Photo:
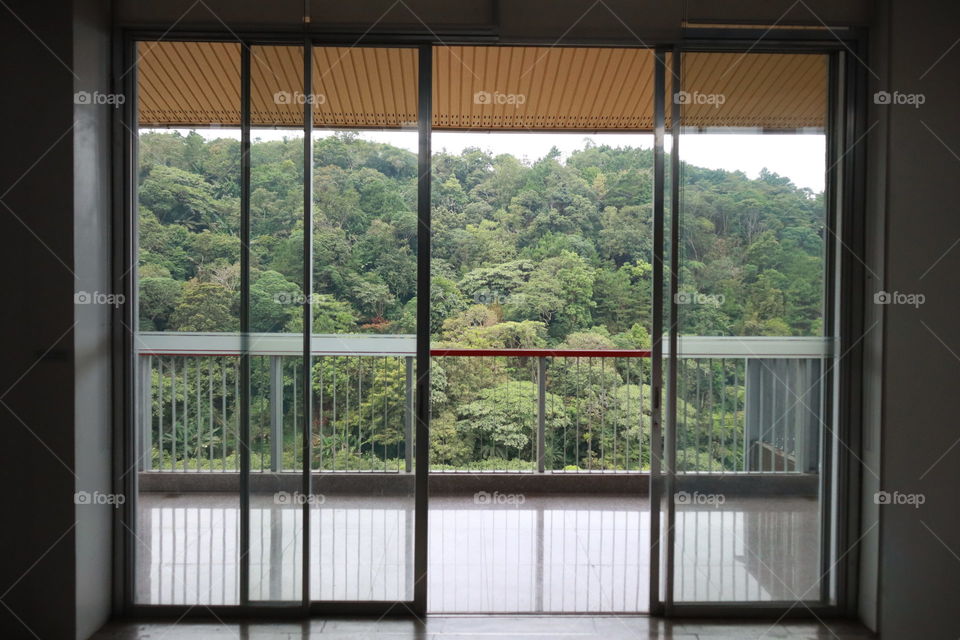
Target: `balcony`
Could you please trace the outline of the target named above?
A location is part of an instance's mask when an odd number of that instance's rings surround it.
[[[648,582],[651,362],[649,350],[473,350],[433,349],[434,437],[431,450],[429,544],[431,611],[563,612],[646,611]],[[238,597],[239,465],[239,361],[243,349],[251,356],[251,599],[299,600],[302,510],[295,500],[302,483],[302,335],[253,334],[243,344],[239,335],[140,333],[137,342],[140,381],[139,529],[142,538],[138,601],[153,603],[235,604]],[[830,356],[829,341],[811,338],[681,338],[677,376],[677,600],[813,600],[819,587],[818,467],[825,358]],[[412,581],[414,340],[412,336],[317,336],[313,338],[312,460],[314,493],[321,498],[310,508],[313,600],[403,600]],[[471,402],[451,407],[456,388],[468,390]]]

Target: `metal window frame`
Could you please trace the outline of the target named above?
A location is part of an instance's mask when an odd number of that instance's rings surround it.
[[[866,69],[858,61],[865,55],[866,39],[863,30],[851,29],[844,40],[831,31],[834,40],[796,34],[759,34],[755,40],[744,40],[741,33],[732,38],[721,29],[687,30],[689,37],[673,49],[680,56],[687,52],[737,52],[819,54],[828,56],[828,98],[826,158],[828,168],[825,186],[826,221],[834,240],[825,242],[824,327],[837,344],[834,367],[823,376],[823,404],[833,422],[833,438],[824,438],[821,449],[820,544],[821,589],[817,599],[798,601],[764,601],[674,602],[671,580],[673,576],[675,507],[673,496],[667,492],[667,592],[657,607],[666,617],[706,618],[774,617],[781,618],[844,618],[856,613],[858,555],[848,546],[859,526],[859,510],[848,507],[845,513],[832,511],[837,505],[855,506],[859,504],[859,451],[861,426],[860,406],[856,403],[861,385],[862,347],[857,334],[864,329],[863,314],[864,269],[858,257],[863,250],[864,145],[859,145],[865,132]],[[667,383],[668,399],[665,440],[675,437],[676,403],[676,349],[670,349]],[[678,180],[679,159],[677,149],[680,128],[679,105],[674,104],[672,182]],[[669,294],[672,342],[679,331],[675,324],[675,285],[671,282]],[[667,485],[675,463],[667,451]],[[673,183],[673,202],[679,207],[679,182]],[[678,224],[671,224],[671,242],[677,241]],[[843,451],[835,450],[831,444],[838,440],[847,444]],[[671,222],[676,223],[675,210],[671,211]],[[677,254],[671,251],[671,265]],[[675,69],[679,79],[679,60]]]
[[[663,492],[670,487],[664,487],[663,452],[665,441],[662,424],[663,404],[662,399],[663,335],[664,231],[665,164],[664,149],[665,121],[665,64],[666,50],[659,48],[654,51],[654,171],[653,196],[653,250],[651,364],[651,415],[649,495],[649,504],[648,508],[650,523],[648,559],[650,568],[648,609],[653,616],[663,614],[660,595],[661,573],[661,507]]]
[[[241,64],[241,86],[249,84],[249,47],[256,45],[301,45],[307,50],[324,46],[404,47],[418,49],[418,171],[418,287],[417,330],[416,442],[429,442],[429,296],[429,292],[432,47],[447,44],[486,44],[492,46],[531,46],[557,43],[534,39],[506,42],[487,32],[438,34],[422,32],[378,34],[318,30],[298,33],[122,29],[115,30],[113,57],[114,86],[128,97],[113,121],[114,179],[114,288],[135,301],[137,238],[136,42],[149,40],[239,42],[248,62]],[[118,512],[115,525],[114,612],[123,617],[214,619],[250,617],[285,618],[326,614],[404,617],[426,614],[427,570],[428,446],[417,447],[415,479],[415,566],[414,601],[308,601],[308,545],[304,545],[304,595],[299,607],[243,602],[238,605],[152,605],[135,603],[137,474],[120,471],[138,457],[135,421],[133,332],[137,327],[134,305],[125,305],[114,318],[114,482],[130,498]],[[863,145],[855,148],[864,131],[866,83],[865,70],[853,60],[866,54],[866,37],[861,29],[842,30],[843,39],[836,32],[747,29],[706,29],[686,29],[680,42],[641,43],[631,40],[573,39],[561,46],[639,48],[672,54],[673,65],[679,65],[678,53],[689,51],[743,51],[829,54],[840,60],[833,65],[843,83],[830,89],[843,100],[830,99],[833,133],[850,151],[837,157],[827,184],[834,183],[828,215],[839,205],[845,213],[836,230],[854,251],[862,247],[863,192],[865,182]],[[852,552],[834,567],[836,602],[798,607],[790,602],[704,603],[674,603],[669,607],[658,597],[661,575],[672,585],[672,552],[667,553],[668,571],[662,574],[656,546],[660,536],[660,502],[654,496],[667,498],[668,522],[674,506],[661,458],[652,456],[650,482],[651,546],[650,615],[686,617],[777,617],[850,616],[856,609],[857,556]],[[863,328],[862,269],[846,252],[835,255],[836,285],[849,303],[837,310],[833,321],[841,352],[849,356],[833,377],[839,434],[853,451],[836,452],[835,480],[827,486],[846,506],[858,505],[860,408],[856,402],[863,348],[851,337]],[[655,355],[654,382],[660,377],[652,429],[662,431],[667,470],[676,451],[669,442],[676,397],[674,366],[668,367],[666,421],[663,417],[662,364]],[[846,517],[837,522],[831,549],[850,541],[860,522],[857,509],[847,509]],[[249,184],[249,93],[242,97],[241,110],[246,110],[247,152],[242,151],[241,184]],[[664,224],[663,141],[661,133],[659,224]],[[663,301],[653,300],[654,321],[663,324]],[[249,281],[241,284],[241,306],[249,306]],[[655,97],[663,127],[664,85]],[[311,490],[310,467],[304,464],[304,489]],[[305,134],[305,171],[312,146]],[[249,465],[245,491],[241,481],[241,502],[249,494]],[[660,230],[660,253],[654,260],[663,260],[663,228]],[[249,208],[249,188],[242,188],[242,198]],[[305,83],[312,80],[311,67],[305,64]],[[313,205],[305,184],[304,206]],[[305,230],[304,252],[313,249]],[[309,434],[309,413],[305,413],[303,429]],[[312,130],[312,118],[305,118],[304,131]],[[304,278],[313,278],[305,258]],[[241,568],[241,590],[249,586]],[[303,453],[309,457],[310,440],[307,436]],[[305,304],[304,321],[310,320],[310,306]],[[654,219],[658,218],[655,189]],[[308,334],[303,348],[309,354]],[[671,126],[680,127],[676,116]]]
[[[153,605],[136,602],[136,530],[137,474],[133,472],[118,476],[116,482],[130,498],[118,516],[115,528],[117,540],[114,611],[125,617],[221,619],[254,615],[269,617],[302,617],[323,614],[395,616],[422,615],[426,610],[427,515],[428,447],[418,447],[415,477],[415,528],[414,563],[417,581],[411,585],[415,599],[408,601],[319,601],[310,599],[309,544],[302,545],[302,596],[299,602],[251,600],[249,595],[250,499],[250,345],[250,145],[251,48],[258,46],[301,46],[304,59],[303,92],[311,91],[313,49],[343,42],[269,36],[240,39],[240,109],[241,113],[240,194],[241,281],[240,286],[240,379],[240,536],[239,605]],[[363,43],[367,47],[401,47],[419,51],[419,119],[418,248],[427,246],[426,254],[418,250],[418,294],[423,303],[418,310],[418,326],[416,431],[418,442],[429,442],[429,322],[422,321],[421,316],[429,318],[429,261],[430,185],[430,158],[430,70],[432,46],[390,41]],[[114,275],[123,290],[135,300],[137,237],[136,210],[136,124],[137,120],[136,43],[151,40],[149,36],[131,32],[125,34],[122,51],[115,54],[129,72],[114,68],[115,77],[123,76],[124,94],[130,98],[117,122],[124,132],[115,134],[116,167],[122,187],[113,218],[125,245],[115,247],[116,265],[131,264],[131,270]],[[133,336],[136,308],[131,304],[115,333],[122,344],[113,350],[122,355],[115,379],[124,406],[115,412],[118,447],[122,452],[119,467],[137,459],[137,430],[132,428],[134,381],[127,371],[135,371]],[[303,185],[304,223],[304,290],[312,290],[312,180],[306,179]],[[312,445],[309,410],[302,411],[303,459],[302,490],[306,495],[313,490],[310,461]],[[303,332],[302,396],[308,410],[312,397],[311,333]],[[304,102],[304,176],[312,172],[313,142],[312,104]],[[237,37],[166,35],[164,41],[237,42]],[[309,504],[303,504],[302,536],[309,540]],[[304,327],[312,326],[312,307],[306,301],[303,305]]]

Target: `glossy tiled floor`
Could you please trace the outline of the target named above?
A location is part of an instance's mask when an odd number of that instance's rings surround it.
[[[648,605],[649,513],[645,498],[561,496],[527,497],[522,500],[476,500],[472,496],[431,498],[428,608],[432,613],[644,612]],[[803,498],[729,499],[725,503],[677,506],[676,601],[755,601],[816,599],[818,592],[817,502]],[[137,599],[143,604],[237,604],[239,499],[215,494],[143,494],[140,501]],[[331,601],[412,599],[412,499],[329,497],[311,508],[311,599]],[[277,504],[272,495],[251,497],[251,599],[299,601],[302,578],[302,509],[290,504]]]
[[[688,621],[670,622],[641,616],[599,617],[561,616],[494,617],[460,616],[452,617],[430,616],[425,620],[366,620],[344,619],[314,620],[302,622],[218,623],[200,624],[187,622],[146,624],[130,623],[111,623],[94,636],[93,640],[292,640],[362,640],[366,638],[377,640],[463,640],[473,638],[492,640],[511,638],[530,640],[603,638],[607,640],[669,640],[742,640],[753,638],[804,640],[856,640],[874,637],[863,628],[851,622],[790,622]]]

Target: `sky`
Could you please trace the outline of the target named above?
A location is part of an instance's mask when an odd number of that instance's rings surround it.
[[[812,134],[775,134],[753,135],[738,133],[695,134],[691,133],[680,136],[680,157],[684,162],[711,169],[739,170],[755,179],[763,168],[790,178],[797,186],[809,188],[815,192],[823,192],[825,168],[825,136]],[[496,154],[507,153],[534,162],[543,157],[556,145],[564,158],[583,146],[588,138],[598,145],[653,147],[653,134],[594,134],[507,132],[484,133],[476,132],[433,132],[433,152],[444,150],[451,153],[458,153],[468,147],[478,147]],[[387,143],[416,152],[418,147],[416,131],[365,131],[360,134],[363,139]],[[255,130],[251,137],[265,140],[274,140],[297,135],[293,130]],[[237,130],[199,129],[198,133],[209,139],[238,136]],[[332,130],[315,131],[318,137],[333,135]],[[670,141],[668,136],[665,146],[669,152]],[[185,135],[189,130],[180,130]]]

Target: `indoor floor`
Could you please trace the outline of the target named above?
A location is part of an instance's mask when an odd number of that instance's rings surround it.
[[[300,623],[259,622],[250,624],[173,622],[145,624],[111,622],[91,640],[266,640],[362,640],[366,638],[378,640],[459,640],[470,638],[497,640],[509,638],[524,640],[554,638],[574,640],[599,637],[608,640],[743,640],[750,638],[762,638],[796,640],[855,640],[875,637],[858,624],[838,621],[768,621],[724,621],[702,620],[669,622],[644,616],[563,616],[480,617],[476,616],[430,616],[424,620],[406,619],[371,620],[345,619],[314,620]]]

